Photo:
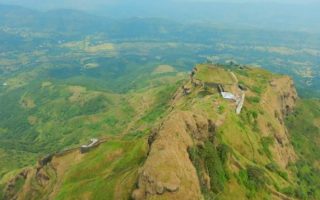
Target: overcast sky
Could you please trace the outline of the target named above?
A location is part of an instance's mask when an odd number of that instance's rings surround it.
[[[55,8],[65,8],[88,9],[94,9],[98,7],[103,5],[118,4],[126,4],[130,5],[131,4],[144,2],[147,3],[158,2],[155,0],[0,0],[1,5],[2,4],[19,5],[34,8],[54,9]],[[256,3],[263,2],[277,3],[296,4],[305,4],[318,3],[320,0],[161,0],[161,2],[207,2],[240,3],[245,3],[252,2]]]

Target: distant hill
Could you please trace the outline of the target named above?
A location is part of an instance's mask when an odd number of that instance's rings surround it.
[[[108,25],[108,22],[102,23],[104,21],[99,17],[91,15],[85,13],[80,11],[70,10],[54,10],[46,12],[41,12],[27,9],[22,7],[14,6],[0,6],[1,14],[0,13],[1,26],[16,28],[23,28],[31,30],[42,31],[51,32],[49,31],[64,32],[82,32],[86,34],[92,33],[98,31],[102,31],[104,27]]]
[[[3,3],[8,3],[15,4],[39,10],[72,9],[80,10],[92,13],[96,15],[109,17],[114,19],[138,17],[148,18],[153,17],[166,18],[185,22],[194,21],[205,21],[209,23],[214,23],[221,26],[236,27],[237,29],[246,28],[263,29],[273,31],[300,31],[315,32],[319,33],[320,30],[317,21],[320,16],[318,11],[320,7],[319,3],[315,1],[263,1],[223,1],[180,1],[164,0],[160,2],[141,0],[139,2],[127,0],[128,1],[106,1],[96,0],[88,2],[84,1],[78,2],[74,0],[64,1],[41,1],[35,0],[26,2],[21,0],[13,2],[2,0]]]
[[[137,17],[133,18],[115,19],[91,15],[84,12],[64,9],[41,12],[14,6],[0,6],[0,33],[2,44],[0,48],[3,52],[14,50],[30,51],[32,49],[50,49],[62,42],[75,41],[83,41],[87,38],[99,38],[97,42],[111,42],[118,43],[125,42],[166,43],[176,43],[193,45],[193,48],[183,48],[178,51],[173,51],[171,57],[185,55],[187,51],[196,51],[193,65],[206,57],[216,57],[218,62],[227,62],[231,60],[242,63],[259,65],[278,73],[290,74],[296,82],[299,93],[304,96],[320,95],[318,70],[320,50],[320,38],[318,34],[295,31],[274,31],[267,29],[244,28],[219,26],[212,21],[208,22],[203,21],[182,23],[163,18],[145,18]],[[194,58],[187,55],[185,58]]]

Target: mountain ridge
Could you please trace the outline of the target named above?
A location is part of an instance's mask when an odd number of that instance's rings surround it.
[[[111,178],[108,174],[114,170],[115,178],[123,180],[111,188],[111,194],[108,198],[126,199],[131,197],[136,200],[147,199],[210,199],[214,198],[225,199],[235,198],[252,199],[268,198],[277,199],[292,199],[282,189],[286,187],[297,187],[298,179],[290,167],[297,159],[285,122],[286,117],[291,115],[298,99],[292,79],[287,76],[275,75],[258,68],[244,68],[206,64],[196,65],[196,76],[205,78],[209,76],[210,80],[218,80],[217,73],[221,76],[227,76],[232,70],[247,95],[242,112],[238,116],[235,112],[235,102],[222,98],[216,85],[201,82],[194,83],[191,78],[185,81],[173,96],[170,105],[169,111],[159,124],[155,125],[152,132],[143,136],[138,142],[127,140],[134,146],[140,144],[139,151],[130,152],[125,148],[104,151],[109,145],[125,142],[127,139],[111,139],[85,155],[70,153],[67,157],[54,158],[52,162],[35,170],[31,169],[30,176],[23,173],[17,176],[25,183],[18,193],[10,193],[20,199],[28,198],[33,200],[43,196],[49,199],[63,199],[67,196],[72,195],[76,198],[82,196],[91,199],[103,198],[89,188],[87,192],[73,193],[81,188],[78,181],[85,182],[96,179],[93,174],[90,178],[82,175],[77,182],[70,182],[83,169],[76,166],[85,166],[89,171],[99,166],[95,173],[99,173],[103,176]],[[130,158],[135,167],[121,167],[125,172],[122,176],[116,168],[107,171],[99,162],[108,162],[107,168],[118,165],[121,159]],[[54,187],[56,192],[33,188],[32,183],[42,184],[44,188]],[[56,178],[52,178],[52,169],[59,169],[58,165],[64,166]],[[225,86],[226,90],[237,92],[238,83],[234,82],[230,87]],[[68,167],[62,163],[73,160]],[[100,161],[95,156],[101,158],[102,154],[106,157]],[[66,187],[69,182],[77,185]],[[205,73],[201,76],[197,76],[207,70],[211,73]],[[103,190],[104,185],[100,183],[98,187]],[[230,194],[229,190],[238,192]],[[11,188],[15,188],[15,184],[11,184]],[[94,159],[96,164],[91,166]],[[187,87],[191,91],[186,93]]]

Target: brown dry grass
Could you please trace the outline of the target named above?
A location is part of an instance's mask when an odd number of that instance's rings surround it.
[[[70,93],[71,91],[72,96],[69,97],[69,101],[72,102],[78,102],[82,99],[83,93],[87,92],[86,91],[86,88],[79,86],[70,86],[69,89]]]
[[[21,103],[20,101],[22,107],[27,109],[31,109],[35,107],[36,107],[36,105],[34,101],[31,97],[24,97],[21,101]]]
[[[167,73],[171,72],[175,72],[175,68],[169,65],[159,65],[153,72],[154,74]]]
[[[52,85],[52,82],[46,81],[47,82],[43,82],[41,85],[41,87],[48,87]]]
[[[86,50],[87,52],[94,53],[102,51],[111,51],[111,52],[115,51],[115,46],[111,43],[103,43],[105,44],[101,44],[93,46],[87,47]]]
[[[191,135],[198,134],[196,137],[206,137],[207,132],[206,125],[207,121],[201,116],[196,117],[192,113],[184,112],[178,112],[172,114],[163,124],[157,138],[152,145],[152,148],[140,174],[139,183],[139,188],[134,193],[136,199],[177,199],[175,200],[184,199],[201,199],[202,197],[199,183],[196,171],[190,159],[187,150],[188,147],[193,145],[193,141]],[[164,190],[163,194],[157,196],[155,193],[157,187],[163,188]],[[152,192],[143,198],[146,190],[151,190]],[[177,190],[174,192],[170,192],[166,190]]]

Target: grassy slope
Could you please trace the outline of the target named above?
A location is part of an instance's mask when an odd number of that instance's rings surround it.
[[[129,198],[137,176],[138,168],[145,158],[147,151],[147,145],[144,138],[139,140],[123,141],[111,141],[106,143],[91,153],[86,155],[80,163],[75,166],[72,166],[65,175],[64,179],[57,195],[55,199],[80,199],[86,196],[92,199],[118,199]]]
[[[295,149],[299,154],[299,159],[296,165],[291,167],[296,171],[297,177],[299,180],[299,187],[295,189],[293,188],[287,188],[287,192],[295,195],[302,199],[320,199],[320,190],[319,192],[320,184],[320,122],[320,104],[319,100],[301,100],[298,104],[296,109],[294,113],[288,118],[286,122],[291,134],[291,139]]]
[[[121,114],[121,110],[116,110],[110,114],[109,112],[87,116],[82,116],[87,119],[82,123],[91,126],[87,128],[89,137],[110,135],[105,133],[109,130],[114,130],[115,125],[108,127],[109,123],[118,123],[109,120],[108,115],[111,115],[121,119],[131,118],[126,122],[122,122],[121,132],[115,134],[111,134],[112,138],[120,138],[118,139],[111,139],[96,150],[84,156],[79,163],[71,160],[62,160],[61,163],[67,162],[71,162],[70,166],[65,171],[58,184],[54,175],[51,178],[51,184],[57,185],[54,194],[47,190],[38,192],[33,196],[27,196],[27,198],[36,199],[40,199],[47,197],[51,194],[58,199],[66,199],[66,197],[76,199],[87,195],[92,198],[97,199],[128,198],[136,180],[138,168],[144,159],[147,153],[146,136],[158,120],[165,114],[172,96],[180,84],[175,83],[181,78],[175,77],[169,82],[165,76],[166,81],[166,85],[161,84],[156,87],[142,89],[136,92],[127,94],[127,104],[120,103],[116,109],[125,107],[129,105],[134,108],[135,116]],[[100,127],[94,128],[93,123],[99,123],[104,124]],[[31,181],[33,187],[38,188],[36,181]],[[91,117],[95,118],[93,122],[88,121]],[[81,120],[78,116],[75,125]],[[101,135],[96,132],[103,131]],[[84,136],[78,136],[80,140]],[[64,145],[63,141],[58,144]],[[105,194],[111,195],[106,198]],[[87,185],[85,190],[83,184]],[[71,124],[67,124],[69,129]],[[97,120],[101,117],[102,120]]]
[[[6,78],[9,86],[0,88],[0,157],[4,162],[0,162],[0,177],[12,170],[33,164],[40,156],[84,143],[90,138],[121,134],[131,128],[134,121],[153,121],[163,112],[167,99],[171,97],[171,93],[175,87],[175,83],[186,76],[177,72],[151,74],[159,64],[155,62],[144,62],[133,56],[128,61],[126,57],[120,58],[106,58],[103,49],[97,49],[92,53],[68,51],[63,55],[49,54],[44,63],[33,69],[27,69],[27,74],[22,70]],[[87,64],[87,60],[100,64],[98,68],[84,70],[81,68]],[[35,56],[29,60],[42,58]]]
[[[132,119],[133,124],[129,124],[126,131],[113,137],[109,138],[107,142],[101,145],[96,149],[76,159],[79,155],[69,158],[68,156],[59,158],[53,162],[63,166],[67,162],[67,167],[63,168],[61,173],[58,177],[50,176],[50,190],[45,190],[41,189],[36,192],[36,195],[28,196],[29,192],[23,192],[24,198],[37,199],[42,199],[50,196],[56,199],[79,199],[83,198],[100,199],[128,199],[130,196],[138,175],[138,169],[146,157],[147,151],[147,136],[151,130],[167,112],[172,95],[176,90],[178,85],[175,81],[171,84],[147,90],[143,89],[141,95],[147,99],[149,95],[153,98],[153,102],[149,104],[149,108]],[[38,184],[34,178],[27,186],[36,189]],[[141,103],[141,98],[138,96],[133,96],[133,102],[137,103]]]
[[[153,50],[163,44],[155,44],[151,47],[142,43],[138,50],[136,44],[124,44],[112,49],[110,45],[93,46],[82,42],[73,46],[57,46],[52,44],[47,47],[52,51],[40,50],[33,51],[31,47],[29,52],[23,55],[19,52],[12,52],[6,56],[15,63],[0,63],[10,66],[9,73],[0,78],[1,84],[7,81],[8,87],[0,86],[0,160],[0,191],[4,182],[8,180],[16,169],[33,165],[38,158],[47,154],[83,144],[87,142],[89,138],[111,136],[122,137],[119,135],[128,134],[128,139],[135,139],[148,133],[154,123],[164,114],[173,93],[180,84],[175,84],[185,78],[186,74],[179,72],[185,67],[184,60],[178,60],[170,71],[159,71],[159,65],[164,62],[153,58],[160,53]],[[20,67],[14,68],[15,64]]]

